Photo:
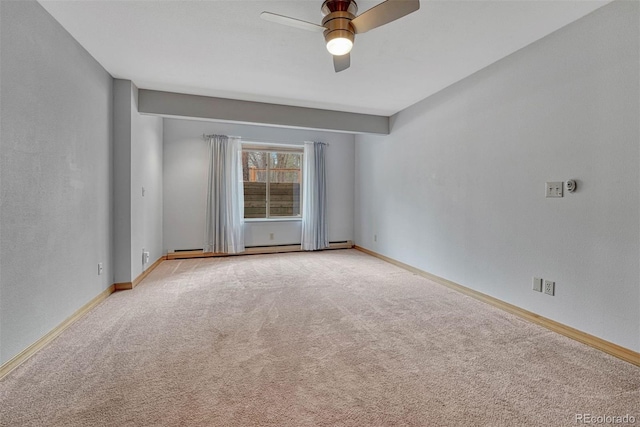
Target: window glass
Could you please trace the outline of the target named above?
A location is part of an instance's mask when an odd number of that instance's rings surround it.
[[[250,149],[245,149],[242,154],[245,209],[245,218],[299,217],[301,213],[302,152],[291,152],[265,151]]]

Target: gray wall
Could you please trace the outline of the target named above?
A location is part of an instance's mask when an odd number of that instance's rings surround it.
[[[163,130],[162,118],[139,114],[137,107],[138,88],[129,80],[115,79],[114,84],[114,214],[115,255],[116,260],[115,283],[124,283],[133,281],[152,263],[163,255],[162,236],[162,134]],[[142,258],[143,249],[150,252],[149,264],[143,265]],[[142,187],[146,190],[143,197]]]
[[[132,281],[131,274],[132,267],[131,252],[131,174],[132,167],[131,154],[132,133],[131,131],[132,123],[133,86],[130,80],[115,79],[113,86],[113,104],[114,108],[113,115],[114,122],[113,139],[113,166],[114,204],[113,208],[114,216],[113,230],[114,238],[114,259],[115,263],[114,278],[114,283],[124,283]]]
[[[38,3],[30,1],[1,1],[0,6],[0,89],[1,93],[0,168],[1,193],[0,202],[0,363],[4,363],[48,332],[113,283],[112,208],[112,78]],[[97,275],[97,262],[103,262],[105,269],[101,276]]]
[[[163,119],[159,117],[139,114],[137,108],[137,88],[133,87],[133,104],[131,122],[131,133],[132,137],[131,152],[131,243],[131,276],[133,280],[163,255],[163,224],[162,220],[163,208]],[[150,253],[149,264],[142,265],[142,252],[143,248]],[[144,197],[142,193],[143,186],[145,190]]]
[[[330,241],[353,240],[354,157],[355,147],[353,135],[327,132],[255,126],[175,119],[164,119],[164,243],[167,250],[202,248],[203,244],[207,185],[208,147],[202,137],[202,133],[236,135],[248,139],[268,142],[301,143],[306,140],[324,141],[330,144],[327,150],[328,224]],[[299,244],[301,235],[300,221],[280,222],[246,222],[245,227],[245,244],[249,246],[287,244]],[[274,240],[269,240],[270,233],[274,233]]]
[[[356,241],[359,245],[633,350],[640,351],[640,198],[639,15],[637,2],[614,2],[404,111],[393,117],[390,137],[356,136]],[[562,181],[578,179],[578,191],[561,199],[544,199],[544,181]],[[556,281],[556,297],[531,291],[533,275]]]

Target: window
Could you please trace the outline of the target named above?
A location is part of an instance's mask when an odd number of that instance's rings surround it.
[[[302,151],[301,147],[294,150],[287,148],[277,148],[267,150],[263,148],[245,147],[242,153],[244,192],[244,218],[280,218],[301,217]]]

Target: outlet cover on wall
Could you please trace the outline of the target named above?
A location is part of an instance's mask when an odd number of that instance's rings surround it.
[[[555,292],[555,282],[548,280],[544,280],[544,293],[551,296],[554,296]]]

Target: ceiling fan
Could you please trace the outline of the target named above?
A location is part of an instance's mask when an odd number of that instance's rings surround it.
[[[268,12],[261,12],[262,19],[314,32],[323,32],[328,50],[333,56],[335,72],[340,72],[350,67],[350,52],[353,46],[355,35],[363,33],[391,22],[407,15],[419,9],[419,0],[387,0],[357,16],[357,3],[353,0],[325,0],[320,8],[324,16],[321,25],[289,17]]]

